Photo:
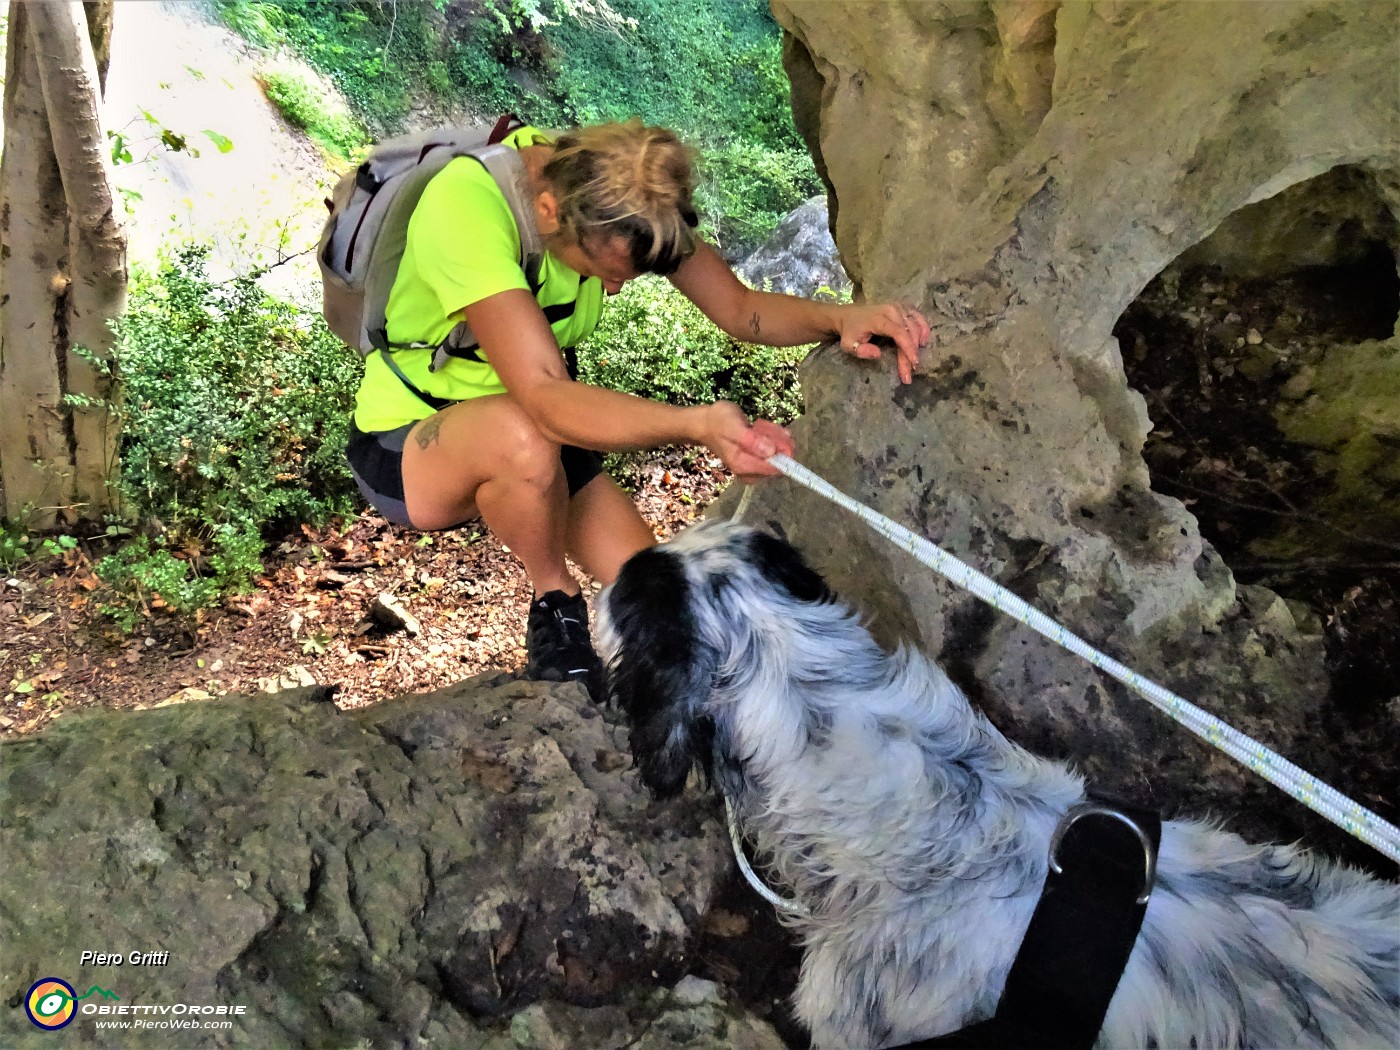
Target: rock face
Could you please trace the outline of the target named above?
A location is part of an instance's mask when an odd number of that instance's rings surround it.
[[[1386,191],[1374,173],[1340,165],[1231,214],[1206,239],[1182,254],[1178,262],[1182,266],[1211,265],[1237,277],[1279,277],[1303,267],[1328,267],[1358,262],[1372,244],[1399,244],[1396,215],[1386,201]]]
[[[772,1029],[732,1012],[717,989],[692,980],[674,992],[657,992],[684,976],[687,938],[730,862],[722,830],[706,806],[649,803],[630,773],[624,731],[610,724],[576,687],[478,679],[440,692],[344,714],[317,688],[132,713],[77,717],[43,736],[3,745],[0,811],[5,877],[0,885],[1,986],[8,1009],[0,1012],[0,1044],[10,1047],[53,1041],[24,1016],[24,994],[39,978],[61,977],[81,995],[97,985],[120,999],[89,996],[79,1006],[243,1006],[228,1032],[151,1030],[141,1033],[141,1046],[623,1046],[657,1025],[642,1045],[668,1045],[660,1033],[685,1031],[698,1046],[781,1047]],[[68,1043],[104,1042],[94,1015],[80,1014],[67,1031]],[[134,965],[131,953],[168,952],[160,965]],[[94,965],[83,951],[120,955],[122,965]],[[128,1016],[149,1022],[172,1018],[149,1011]]]
[[[1088,640],[1373,804],[1390,791],[1372,757],[1394,746],[1354,727],[1328,705],[1320,637],[1301,633],[1273,596],[1240,589],[1183,504],[1154,492],[1140,451],[1151,424],[1142,397],[1127,385],[1112,325],[1156,273],[1242,209],[1344,164],[1392,214],[1370,217],[1370,230],[1393,230],[1400,151],[1400,83],[1395,76],[1397,21],[1393,5],[1313,3],[1122,4],[1037,2],[832,4],[775,0],[798,122],[831,193],[836,241],[860,296],[922,303],[938,337],[911,386],[900,389],[890,367],[856,363],[827,346],[803,366],[807,414],[797,426],[800,459],[848,493],[952,550]],[[1100,786],[1167,807],[1235,815],[1242,831],[1296,837],[1343,852],[1349,841],[1059,648],[951,587],[840,510],[783,481],[759,489],[749,516],[777,519],[887,641],[909,640],[936,655],[1010,736],[1044,753],[1072,759]]]
[[[768,241],[739,264],[735,271],[750,285],[777,292],[805,297],[837,297],[851,290],[851,281],[841,264],[829,227],[828,206],[825,198],[811,198],[785,216]]]

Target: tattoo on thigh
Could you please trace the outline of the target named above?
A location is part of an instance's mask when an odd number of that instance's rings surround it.
[[[758,336],[761,332],[761,323],[759,314],[755,311],[752,315],[749,323],[749,327],[754,336]]]
[[[438,439],[442,421],[442,414],[438,412],[426,419],[414,430],[414,436],[420,449],[425,450]]]

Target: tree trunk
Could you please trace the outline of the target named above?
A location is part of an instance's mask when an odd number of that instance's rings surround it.
[[[111,10],[108,4],[28,3],[11,4],[5,92],[5,162],[0,171],[0,511],[7,517],[27,516],[30,527],[45,528],[110,511],[114,499],[108,481],[114,466],[117,434],[113,388],[108,372],[113,337],[108,324],[124,307],[127,277],[125,236],[116,220],[106,166],[106,144],[98,117],[99,75],[92,41],[108,39]],[[88,17],[109,22],[90,27]]]

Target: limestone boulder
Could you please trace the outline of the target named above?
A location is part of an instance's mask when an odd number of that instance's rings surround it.
[[[851,281],[841,264],[829,227],[828,207],[825,197],[816,197],[806,201],[784,217],[766,243],[741,262],[735,271],[753,287],[804,297],[837,298],[851,290]]]
[[[555,1046],[567,1031],[591,1047],[627,1046],[655,1022],[696,1032],[696,1045],[723,1046],[731,1024],[757,1047],[781,1045],[771,1030],[731,1007],[718,989],[687,986],[689,998],[657,993],[682,980],[690,934],[731,861],[715,812],[695,801],[653,804],[631,774],[624,731],[605,718],[578,687],[481,678],[441,691],[343,713],[317,688],[137,712],[76,716],[43,735],[0,746],[0,933],[1,1045],[49,1045],[55,1036],[30,1024],[22,1007],[26,991],[40,978],[61,977],[83,998],[64,1041],[72,1045],[113,1045],[96,1020],[208,1020],[203,1015],[169,1013],[177,1005],[240,1008],[229,1031],[145,1029],[141,1046]],[[131,960],[132,953],[168,953],[157,963]],[[83,951],[118,957],[100,965]]]
[[[911,386],[900,387],[890,365],[856,362],[829,346],[809,357],[802,374],[808,414],[795,426],[800,459],[843,490],[964,558],[1083,637],[1372,804],[1388,799],[1395,726],[1351,723],[1328,700],[1321,637],[1298,629],[1275,599],[1241,589],[1184,504],[1153,491],[1141,451],[1151,423],[1142,396],[1128,386],[1112,326],[1149,279],[1244,208],[1345,164],[1395,212],[1394,172],[1400,164],[1399,39],[1394,5],[1317,3],[899,2],[856,5],[774,0],[793,88],[794,114],[831,194],[836,245],[860,297],[918,302],[934,322],[936,339]],[[937,656],[1011,737],[1077,764],[1100,786],[1165,808],[1220,813],[1251,834],[1294,837],[1346,853],[1352,843],[1074,657],[943,581],[845,513],[785,481],[761,487],[749,516],[777,519],[887,642],[910,641]],[[1369,198],[1361,206],[1371,232],[1396,228]]]

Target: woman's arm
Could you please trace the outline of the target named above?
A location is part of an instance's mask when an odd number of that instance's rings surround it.
[[[738,407],[724,401],[704,406],[678,407],[577,382],[569,377],[553,333],[532,295],[519,289],[501,292],[466,307],[463,313],[481,347],[510,394],[551,441],[605,451],[619,451],[654,447],[669,443],[701,444],[710,448],[741,479],[777,473],[764,460],[777,451],[792,453],[791,441],[786,432],[772,424],[752,427]]]
[[[880,357],[880,348],[869,341],[876,335],[886,335],[896,343],[898,371],[902,382],[909,383],[921,349],[931,337],[928,322],[917,310],[897,304],[834,304],[751,289],[742,283],[712,247],[702,241],[670,279],[675,286],[728,335],[739,340],[773,346],[791,346],[837,338],[843,350],[866,360]]]

